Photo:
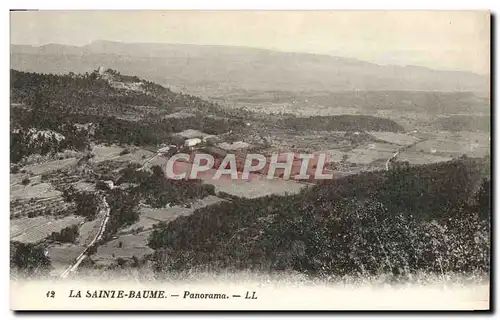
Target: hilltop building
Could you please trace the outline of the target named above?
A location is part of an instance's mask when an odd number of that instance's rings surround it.
[[[189,138],[191,139],[186,139],[184,142],[184,146],[187,147],[191,148],[198,145],[202,143],[202,140],[199,138]]]

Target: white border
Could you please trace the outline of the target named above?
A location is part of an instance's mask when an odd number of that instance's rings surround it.
[[[283,9],[287,10],[300,9],[312,10],[317,9],[376,9],[380,10],[387,9],[436,9],[441,10],[488,9],[498,13],[498,1],[487,1],[483,0],[469,1],[444,1],[438,2],[434,0],[406,1],[341,1],[337,2],[313,0],[302,1],[292,0],[271,2],[267,0],[227,1],[217,0],[208,1],[196,0],[186,0],[174,2],[170,1],[158,1],[146,0],[125,2],[121,1],[88,0],[84,1],[60,1],[8,1],[2,2],[2,10],[0,14],[2,25],[1,33],[2,39],[1,59],[4,70],[1,74],[2,100],[5,104],[0,109],[2,113],[0,117],[2,123],[0,127],[3,131],[0,137],[3,150],[8,150],[9,146],[8,139],[9,117],[8,105],[9,93],[9,78],[7,70],[9,69],[9,14],[8,9],[19,8],[60,9],[208,9],[212,10],[221,9],[263,9],[272,10]],[[0,295],[2,315],[6,315],[9,319],[14,317],[13,313],[9,311],[8,272],[9,240],[9,214],[4,211],[3,216],[4,220],[2,225],[4,232],[2,232],[4,238],[0,243],[0,255],[3,260],[1,271],[2,286]],[[9,190],[7,183],[9,181],[7,169],[8,165],[8,154],[5,153],[1,160],[3,169],[0,178],[2,182],[1,189],[2,204],[5,211],[9,210],[8,202]],[[104,319],[105,315],[90,314],[93,318]],[[494,199],[500,199],[500,190],[496,189]],[[497,150],[499,138],[495,133],[495,150]],[[498,249],[498,234],[495,234],[495,248]],[[499,218],[495,213],[495,232]],[[498,251],[495,260],[495,265],[498,265]],[[498,172],[495,172],[494,180],[497,180]],[[495,283],[495,289],[498,297],[498,288]],[[495,40],[498,40],[498,34],[495,34]],[[498,165],[497,160],[494,165]],[[497,303],[497,299],[492,303]],[[451,314],[450,319],[454,318]],[[267,316],[262,318],[271,318]],[[167,315],[171,317],[175,315]]]
[[[198,0],[168,1],[140,0],[140,2],[134,1],[101,1],[97,0],[81,1],[72,1],[52,0],[44,1],[23,0],[19,1],[12,1],[10,8],[66,9],[130,9],[134,10],[141,9],[205,9],[214,10],[218,9],[225,10],[233,9],[244,10],[254,9],[259,10],[295,10],[299,9],[308,10],[329,9],[342,10],[382,10],[386,9],[391,10],[399,9],[406,10],[416,10],[414,9],[426,10],[430,9],[437,10],[469,10],[490,9],[494,7],[495,1],[491,0],[483,0],[469,1],[459,0],[451,2],[447,1],[424,0],[416,1],[371,1],[353,0],[349,1],[299,0],[276,1],[262,0],[231,1],[217,0],[208,1]]]

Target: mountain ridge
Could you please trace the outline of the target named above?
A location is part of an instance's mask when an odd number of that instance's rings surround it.
[[[276,51],[267,49],[213,45],[144,43],[126,43],[100,40],[84,46],[70,46],[51,43],[40,46],[11,45],[11,68],[25,71],[49,73],[85,72],[93,69],[97,65],[103,65],[130,74],[134,74],[164,84],[173,86],[220,88],[225,91],[240,88],[251,90],[305,90],[310,91],[375,90],[470,91],[489,92],[489,77],[470,72],[437,70],[420,66],[381,65],[357,59],[332,56],[324,54]]]
[[[367,64],[385,67],[407,68],[418,69],[440,72],[458,73],[469,74],[477,76],[490,76],[490,73],[485,74],[463,70],[440,69],[432,68],[427,66],[411,64],[383,64],[351,57],[347,57],[325,53],[304,52],[294,51],[285,51],[265,48],[231,45],[203,44],[177,43],[166,43],[144,42],[124,42],[98,39],[93,41],[89,44],[80,46],[55,43],[49,43],[41,45],[11,44],[11,49],[30,48],[41,48],[54,47],[54,46],[74,49],[91,48],[98,44],[111,44],[130,45],[153,46],[186,47],[197,47],[230,49],[228,48],[262,52],[273,52],[282,54],[297,55],[307,55],[331,58],[342,61],[350,61],[362,64]]]

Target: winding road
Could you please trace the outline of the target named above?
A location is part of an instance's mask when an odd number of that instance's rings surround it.
[[[401,149],[399,150],[392,155],[386,162],[385,167],[386,171],[389,171],[390,167],[391,160],[392,162],[399,154]]]
[[[77,270],[78,267],[81,263],[88,255],[90,249],[97,241],[101,240],[106,228],[106,226],[110,216],[110,208],[105,197],[103,195],[102,200],[102,206],[100,210],[102,214],[104,212],[104,217],[99,227],[98,232],[94,238],[80,254],[75,260],[75,262],[71,265],[61,274],[60,278],[65,278],[71,273]]]
[[[415,139],[415,141],[414,142],[408,145],[403,146],[400,148],[386,161],[385,166],[386,171],[389,171],[390,167],[390,163],[402,152],[414,146],[418,143],[427,141],[430,138],[421,139],[416,137],[412,135],[409,135]]]

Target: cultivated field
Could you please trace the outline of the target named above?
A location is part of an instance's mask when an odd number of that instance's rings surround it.
[[[55,189],[54,186],[48,183],[41,183],[37,184],[33,184],[25,186],[20,184],[10,185],[10,194],[11,200],[21,199],[42,198],[51,198],[59,196],[61,192]]]
[[[59,232],[64,228],[73,225],[78,225],[85,220],[83,217],[72,215],[61,218],[56,218],[49,216],[41,216],[30,218],[11,219],[10,224],[10,240],[26,243],[35,243],[44,239],[53,232]]]
[[[155,153],[151,151],[142,149],[134,149],[129,153],[121,156],[113,160],[117,161],[131,163],[135,163],[142,164],[146,159],[150,158],[155,155]]]
[[[408,150],[409,151],[404,151],[400,153],[397,157],[397,161],[401,161],[402,162],[406,161],[413,165],[419,165],[435,163],[439,162],[443,162],[452,160],[452,157],[432,154],[428,154],[416,151]]]
[[[259,180],[254,179],[252,180],[215,180],[203,181],[206,183],[214,185],[217,192],[223,192],[234,196],[248,198],[257,198],[273,194],[278,195],[292,194],[299,193],[303,188],[307,187],[307,184],[297,182],[292,180],[270,179],[263,178]]]
[[[430,139],[416,144],[416,145],[410,149],[424,153],[428,153],[454,157],[458,157],[464,155],[464,154],[473,157],[482,157],[490,152],[490,133],[472,132],[461,132],[446,132],[432,133]]]
[[[218,203],[225,200],[215,196],[208,196],[202,199],[196,200],[188,208],[181,206],[175,206],[167,208],[158,208],[142,207],[140,210],[140,217],[139,221],[119,231],[120,234],[130,233],[137,229],[146,230],[151,229],[156,223],[172,221],[178,217],[192,214],[197,209]]]
[[[74,212],[75,208],[73,204],[65,202],[63,197],[58,195],[54,197],[39,198],[21,199],[14,200],[10,202],[10,214],[11,218],[16,218],[27,217],[29,218],[44,215],[57,216],[70,214]]]
[[[351,163],[359,164],[363,164],[365,165],[381,159],[386,160],[392,156],[394,152],[386,151],[381,151],[373,149],[365,148],[357,148],[347,153],[348,157],[347,161]]]
[[[144,255],[153,253],[155,251],[147,246],[149,236],[151,231],[146,231],[139,234],[122,235],[115,239],[110,241],[98,247],[97,252],[90,258],[98,265],[102,265],[106,266],[114,264],[118,258],[126,259],[130,259],[134,256],[139,259],[143,257]]]
[[[368,132],[377,139],[380,140],[393,144],[402,145],[400,146],[410,145],[419,140],[410,135],[402,133],[386,132]]]
[[[90,244],[97,234],[102,221],[103,217],[99,217],[91,221],[86,221],[82,224],[80,225],[79,232],[79,236],[77,240],[77,243],[82,246],[86,246],[86,245]]]
[[[22,168],[33,175],[40,175],[48,172],[57,170],[61,169],[70,168],[71,166],[75,166],[77,162],[77,158],[74,157],[46,162],[35,164],[29,165]]]
[[[66,243],[53,243],[47,246],[48,255],[51,260],[51,264],[54,269],[51,273],[54,276],[59,277],[64,270],[70,265],[74,262],[74,261],[80,254],[85,248],[84,246]]]
[[[92,149],[92,154],[96,155],[92,158],[92,162],[98,163],[107,160],[111,160],[119,157],[121,152],[125,149],[124,148],[117,146],[111,146],[95,145]]]

